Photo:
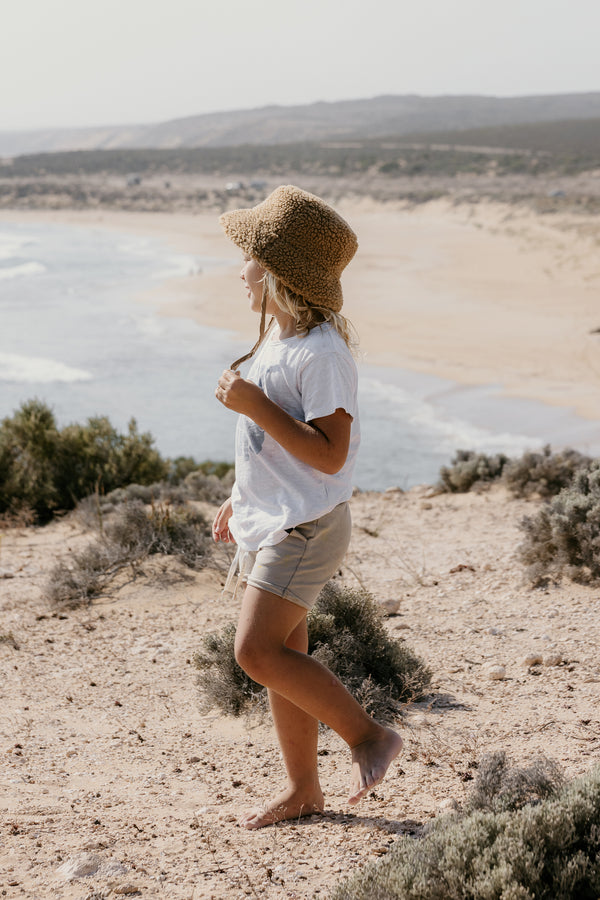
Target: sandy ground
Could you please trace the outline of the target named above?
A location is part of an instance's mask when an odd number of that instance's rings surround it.
[[[76,611],[58,612],[40,598],[50,565],[90,539],[73,517],[42,528],[3,530],[0,551],[0,778],[3,801],[0,822],[0,890],[5,897],[96,899],[125,895],[178,898],[323,898],[338,880],[385,852],[399,835],[415,834],[434,816],[445,814],[466,795],[475,763],[486,750],[506,749],[520,765],[542,752],[559,762],[569,777],[589,770],[600,752],[600,622],[597,614],[598,590],[569,583],[543,590],[528,588],[516,556],[522,515],[534,512],[537,503],[509,499],[500,487],[482,494],[432,496],[425,487],[405,493],[357,494],[352,501],[355,531],[342,576],[348,585],[365,584],[379,600],[399,599],[399,612],[385,620],[392,635],[405,641],[428,662],[434,674],[430,697],[406,708],[399,724],[406,746],[383,783],[356,808],[347,807],[349,753],[333,732],[322,735],[320,764],[327,814],[249,833],[235,825],[238,812],[261,801],[282,784],[282,766],[269,721],[257,717],[230,719],[213,710],[203,714],[191,658],[205,633],[236,619],[236,603],[219,597],[222,575],[217,567],[189,576],[173,560],[154,558],[143,574],[112,597]],[[493,666],[505,666],[505,679],[492,680]],[[531,653],[545,662],[530,668],[524,662]]]
[[[339,207],[359,235],[359,251],[344,275],[345,312],[358,328],[365,360],[370,364],[394,366],[437,375],[465,384],[501,385],[505,393],[574,409],[579,415],[596,420],[600,415],[600,328],[600,218],[563,213],[537,215],[525,206],[486,202],[455,204],[443,199],[410,209],[365,199],[342,202]],[[0,221],[43,220],[105,226],[160,238],[181,251],[216,261],[199,274],[167,282],[139,299],[156,305],[165,315],[190,316],[205,325],[231,329],[253,344],[258,327],[237,281],[240,266],[238,251],[221,233],[216,212],[195,214],[43,211],[0,211]]]

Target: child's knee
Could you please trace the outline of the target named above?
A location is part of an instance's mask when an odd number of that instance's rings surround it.
[[[269,678],[269,674],[272,670],[274,665],[273,654],[268,646],[265,645],[253,635],[237,634],[234,649],[236,662],[252,679],[260,684],[267,685]]]
[[[236,662],[253,680],[259,681],[258,677],[260,666],[260,649],[250,635],[237,635],[235,642],[234,650]]]

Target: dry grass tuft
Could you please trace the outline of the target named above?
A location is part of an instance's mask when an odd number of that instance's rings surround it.
[[[207,564],[211,547],[209,526],[201,514],[189,508],[177,508],[164,504],[154,504],[149,508],[138,500],[126,502],[106,524],[100,519],[101,531],[99,537],[82,551],[73,553],[70,564],[63,562],[57,564],[51,572],[44,590],[44,597],[50,602],[65,606],[76,607],[114,588],[117,575],[128,570],[132,579],[139,575],[141,563],[150,555],[161,554],[178,557],[188,568],[199,569]]]

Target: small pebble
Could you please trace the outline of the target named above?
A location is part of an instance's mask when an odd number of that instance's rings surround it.
[[[487,675],[490,680],[504,680],[506,676],[506,668],[502,665],[491,665],[487,670]]]
[[[559,652],[547,653],[549,654],[544,655],[543,660],[543,665],[547,667],[552,667],[561,665],[563,661],[563,657]]]
[[[411,726],[422,727],[428,725],[428,719],[426,715],[420,714],[416,714],[411,717],[410,722]]]
[[[390,599],[380,600],[378,605],[384,610],[386,614],[391,615],[395,614],[398,610],[401,602],[399,598],[388,598]]]
[[[527,654],[523,660],[523,665],[529,667],[543,664],[543,659],[542,655],[538,653],[533,652],[528,654]]]
[[[440,802],[439,807],[440,811],[447,812],[454,812],[459,810],[459,804],[455,798],[447,798]]]
[[[57,871],[65,880],[69,880],[91,876],[97,873],[102,863],[102,858],[96,854],[82,853],[70,858],[58,867]]]

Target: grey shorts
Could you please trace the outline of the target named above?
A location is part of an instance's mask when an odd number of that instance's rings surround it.
[[[254,554],[254,562],[247,578],[248,584],[276,595],[309,609],[313,606],[322,588],[338,569],[342,562],[349,544],[351,533],[351,516],[348,502],[344,502],[316,520],[296,526],[283,541],[273,546],[261,548]]]

